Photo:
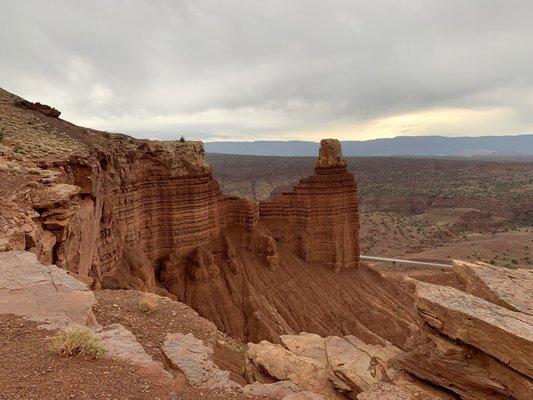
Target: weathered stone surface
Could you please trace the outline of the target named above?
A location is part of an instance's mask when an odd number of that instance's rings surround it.
[[[347,336],[343,338],[332,336],[325,338],[325,343],[327,355],[327,363],[328,367],[333,374],[335,378],[330,378],[336,387],[349,392],[353,391],[357,393],[367,389],[377,382],[384,380],[390,380],[388,373],[392,374],[388,369],[389,363],[399,354],[400,350],[391,345],[384,347],[380,345],[369,345],[354,336]]]
[[[467,292],[493,303],[509,309],[531,315],[533,315],[533,271],[524,269],[511,269],[483,263],[470,263],[458,260],[453,260],[454,270],[465,287]]]
[[[283,400],[324,400],[327,399],[323,396],[316,393],[311,392],[307,391],[301,391],[301,392],[288,395],[283,398]]]
[[[364,392],[357,395],[356,399],[359,400],[457,400],[456,396],[450,394],[419,382],[409,382],[403,379],[402,381],[393,383],[383,382],[374,385]]]
[[[59,204],[59,205],[69,201],[73,197],[79,193],[81,189],[78,186],[69,184],[58,184],[39,190],[34,190],[31,197],[33,207],[37,209],[49,209]]]
[[[273,232],[274,237],[301,257],[307,262],[319,262],[328,266],[336,271],[356,267],[359,260],[358,234],[359,230],[357,190],[353,175],[346,170],[346,163],[343,159],[339,142],[333,138],[321,141],[320,155],[315,168],[315,175],[303,179],[290,191],[259,204],[260,220]]]
[[[23,251],[0,252],[0,313],[9,313],[29,317],[33,319],[63,326],[73,322],[82,325],[93,322],[92,306],[97,302],[94,295],[83,283],[68,275],[67,272],[53,265],[42,265],[36,258],[35,254]]]
[[[322,139],[320,143],[319,156],[316,162],[316,167],[345,167],[347,164],[342,155],[342,148],[340,142],[336,139]]]
[[[249,349],[247,353],[247,368],[249,381],[271,378],[282,380],[288,379],[303,389],[318,393],[330,398],[336,398],[342,393],[353,396],[384,380],[390,381],[395,376],[394,371],[389,369],[389,364],[398,354],[400,350],[389,344],[385,346],[368,344],[353,336],[339,337],[331,336],[324,338],[314,334],[304,333],[298,335],[281,335],[281,341],[285,347],[264,341],[258,344],[249,344]]]
[[[249,348],[247,352],[247,380],[252,381],[258,380],[260,381],[265,379],[263,372],[266,373],[268,378],[278,380],[289,380],[302,389],[323,395],[329,398],[341,398],[340,394],[337,393],[329,380],[324,361],[322,360],[318,361],[311,358],[294,354],[282,346],[263,341],[258,344],[249,343]]]
[[[229,379],[229,372],[221,370],[212,362],[213,350],[203,344],[201,340],[196,338],[191,334],[173,333],[175,334],[168,334],[163,345],[162,350],[174,367],[180,370],[191,384],[207,388],[240,388],[239,384]]]
[[[470,346],[456,343],[445,337],[438,334],[429,334],[411,351],[400,356],[400,363],[407,371],[424,380],[446,388],[457,393],[466,400],[504,399],[514,398],[522,400],[529,399],[533,390],[533,384],[531,379],[507,366],[494,358]]]
[[[148,355],[132,333],[123,326],[119,324],[112,324],[96,332],[97,336],[99,337],[107,351],[106,356],[110,358],[129,362],[133,364],[139,365],[156,370],[164,371],[164,367],[162,363],[156,362]]]
[[[452,339],[456,339],[473,346],[494,357],[514,369],[528,376],[533,378],[533,317],[522,313],[514,312],[453,288],[435,285],[422,282],[416,282],[416,304],[419,311],[425,320],[436,329]]]
[[[290,381],[286,380],[272,383],[261,383],[257,381],[243,387],[242,390],[243,393],[248,396],[260,396],[267,397],[275,399],[283,399],[287,396],[292,394],[296,394],[302,392],[300,388]]]

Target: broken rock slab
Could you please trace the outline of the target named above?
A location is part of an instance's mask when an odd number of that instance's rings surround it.
[[[173,366],[183,372],[190,384],[206,388],[218,388],[233,389],[242,387],[239,384],[229,379],[229,371],[220,370],[213,362],[213,350],[203,344],[202,340],[196,338],[190,333],[186,335],[179,333],[168,334],[162,346],[163,352]]]
[[[134,364],[164,370],[163,363],[155,362],[150,355],[149,356],[132,333],[123,326],[119,324],[113,324],[108,326],[107,326],[96,332],[96,334],[100,339],[107,351],[106,356],[110,358],[130,362]]]
[[[321,394],[329,398],[343,398],[342,393],[352,397],[383,380],[391,380],[395,375],[395,371],[389,368],[389,364],[399,354],[400,350],[389,344],[384,346],[368,344],[352,335],[343,337],[331,336],[323,338],[318,335],[309,333],[302,333],[298,335],[282,335],[280,339],[283,345],[278,345],[263,341],[258,344],[250,343],[246,363],[247,378],[249,381],[274,379],[279,380],[289,380],[302,389]]]
[[[451,287],[442,286],[416,281],[415,298],[417,308],[424,319],[435,329],[454,340],[459,340],[485,352],[499,360],[503,363],[531,378],[533,377],[533,316],[509,310]]]
[[[453,263],[454,270],[457,275],[459,280],[464,284],[467,292],[473,295],[514,311],[521,312],[529,315],[533,315],[533,270],[519,269],[511,269],[484,263],[471,263],[458,260],[454,260]]]
[[[301,356],[292,352],[279,344],[274,344],[262,340],[259,344],[249,343],[246,358],[245,373],[246,377],[249,382],[257,381],[264,382],[272,379],[281,381],[288,380],[297,385],[300,389],[309,391],[323,395],[327,398],[336,399],[342,397],[335,389],[328,376],[328,373],[325,367],[325,360],[319,360],[305,356]]]
[[[36,209],[48,209],[66,203],[75,196],[80,193],[81,188],[75,185],[65,184],[57,184],[55,185],[38,190],[34,190],[31,195],[32,206]]]
[[[444,336],[437,333],[430,333],[417,344],[413,350],[403,354],[399,358],[400,365],[410,373],[421,379],[446,388],[456,393],[466,400],[483,400],[488,399],[501,400],[513,398],[521,400],[529,400],[533,391],[533,383],[531,379],[507,366],[491,356],[471,346],[455,342]]]
[[[96,298],[86,285],[68,274],[63,270],[54,265],[43,265],[37,259],[35,254],[25,251],[10,251],[0,253],[0,314],[9,313],[27,317],[33,320],[45,322],[52,328],[64,327],[72,323],[83,325],[97,325],[91,308],[96,304]]]

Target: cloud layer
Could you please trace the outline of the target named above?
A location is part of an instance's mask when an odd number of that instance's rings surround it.
[[[219,1],[215,0],[173,1],[46,1],[4,2],[0,16],[0,86],[27,98],[50,103],[63,111],[62,117],[82,125],[145,137],[174,138],[180,135],[207,140],[270,139],[314,139],[327,134],[350,140],[420,134],[469,135],[527,133],[533,131],[533,23],[533,2],[528,0],[328,1]]]

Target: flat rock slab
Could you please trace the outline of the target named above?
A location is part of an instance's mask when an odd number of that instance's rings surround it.
[[[529,315],[512,311],[451,287],[447,287],[416,281],[416,305],[423,318],[433,327],[448,337],[471,345],[496,358],[510,367],[528,376],[533,378],[533,317]]]
[[[35,190],[32,194],[31,198],[33,207],[37,209],[46,209],[66,202],[76,195],[80,193],[81,188],[75,185],[65,184],[56,184],[56,185],[48,187],[43,190]]]
[[[64,270],[52,265],[44,265],[39,262],[34,254],[26,251],[11,251],[0,253],[0,315],[9,313],[27,317],[34,320],[47,322],[58,327],[64,326],[73,323],[84,325],[93,320],[92,306],[96,304],[96,299],[92,291],[83,283],[71,276]]]
[[[529,315],[533,315],[533,270],[519,269],[511,269],[483,263],[470,263],[457,260],[453,261],[454,270],[461,281],[465,286],[467,292],[491,302],[507,308],[511,310],[521,312]]]
[[[220,370],[212,361],[213,355],[213,350],[203,344],[202,340],[196,338],[190,333],[186,335],[178,333],[168,334],[163,344],[162,350],[173,366],[183,372],[190,384],[206,388],[240,388],[239,384],[229,379],[229,371]]]
[[[119,324],[112,324],[104,328],[96,333],[107,351],[106,357],[130,362],[134,364],[157,368],[164,370],[164,367],[162,363],[155,362],[146,352],[131,332]]]
[[[421,379],[446,388],[458,394],[464,400],[506,400],[511,398],[521,400],[530,400],[533,392],[533,381],[526,376],[502,363],[493,357],[472,347],[452,340],[443,335],[437,334],[430,334],[410,352],[401,355],[399,361],[406,371]]]

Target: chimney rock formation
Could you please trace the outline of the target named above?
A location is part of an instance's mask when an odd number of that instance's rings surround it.
[[[269,201],[260,203],[260,218],[279,241],[290,248],[307,262],[317,262],[325,264],[336,271],[356,267],[359,259],[358,233],[359,227],[357,191],[354,178],[347,170],[340,143],[335,139],[323,139],[321,143],[319,157],[316,163],[314,176],[302,179],[292,191],[275,197]]]

